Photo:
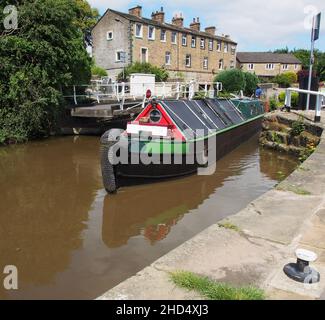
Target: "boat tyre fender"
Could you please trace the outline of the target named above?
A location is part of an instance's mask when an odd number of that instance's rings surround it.
[[[100,140],[101,146],[101,167],[103,184],[105,189],[109,194],[113,194],[117,192],[118,186],[118,182],[117,180],[115,167],[113,164],[113,157],[112,148],[119,140],[123,130],[119,129],[111,129],[103,134]]]
[[[209,144],[205,143],[204,150],[200,151],[197,155],[197,161],[200,167],[204,168],[208,168],[209,164],[209,152],[208,145]]]

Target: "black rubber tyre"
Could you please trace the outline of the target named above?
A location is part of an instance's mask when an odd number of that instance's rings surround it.
[[[112,163],[112,159],[110,159],[111,155],[110,150],[119,140],[119,138],[123,130],[117,129],[112,129],[106,132],[105,132],[100,141],[101,143],[101,167],[103,184],[105,189],[108,193],[113,194],[117,192],[118,188],[118,184],[114,165]]]
[[[209,164],[209,156],[208,145],[206,144],[203,150],[197,154],[197,161],[200,167],[203,168],[208,168]]]

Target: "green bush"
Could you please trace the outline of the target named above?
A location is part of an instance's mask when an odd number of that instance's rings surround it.
[[[256,88],[259,82],[258,77],[254,74],[248,72],[244,72],[239,69],[233,69],[227,70],[222,72],[215,77],[215,82],[221,82],[223,85],[223,91],[226,93],[234,93],[243,90],[245,95],[250,96],[255,93]]]
[[[270,111],[275,111],[277,108],[277,102],[275,98],[270,98],[269,102],[270,106]]]
[[[223,71],[222,72],[218,74],[215,78],[215,82],[221,82],[223,86],[223,91],[228,92],[238,92],[241,90],[245,90],[246,82],[244,72],[238,69],[233,69],[229,70]]]
[[[93,65],[91,69],[91,72],[92,76],[104,77],[108,75],[106,70],[96,65]]]
[[[250,96],[255,93],[256,88],[259,82],[259,81],[258,77],[254,74],[247,72],[244,73],[245,79],[245,89],[244,91],[245,95]]]
[[[291,95],[291,106],[294,107],[298,107],[299,95],[297,92],[292,92]],[[278,97],[279,101],[282,105],[285,103],[285,98],[286,94],[285,92],[281,92]]]
[[[291,86],[292,84],[297,82],[297,74],[293,72],[285,72],[287,73],[280,74],[276,76],[273,80],[276,83],[281,87],[286,88]]]
[[[168,71],[158,67],[154,66],[149,63],[145,63],[135,62],[135,63],[127,67],[124,71],[124,73],[122,71],[118,76],[118,80],[123,81],[124,81],[133,73],[135,73],[154,74],[155,76],[156,81],[160,82],[167,81],[169,76]],[[124,78],[123,77],[124,74]]]

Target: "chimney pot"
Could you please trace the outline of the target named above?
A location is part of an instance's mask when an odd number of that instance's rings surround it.
[[[211,34],[212,35],[216,35],[216,27],[212,26],[211,27],[207,27],[205,28],[205,32]]]
[[[138,6],[129,9],[129,14],[132,15],[139,17],[142,17],[142,7],[138,5]]]
[[[190,24],[190,28],[197,31],[200,31],[200,25],[199,18],[197,18],[197,20],[194,18],[192,23]]]
[[[182,14],[179,15],[181,16],[177,16],[177,14],[174,18],[173,16],[172,23],[172,24],[178,27],[182,28],[183,26],[184,20],[182,16]]]
[[[163,10],[163,7],[161,7],[161,11],[159,12],[160,11],[156,11],[156,12],[152,14],[152,20],[153,20],[160,23],[164,23],[165,21],[164,22],[165,18],[165,14]]]

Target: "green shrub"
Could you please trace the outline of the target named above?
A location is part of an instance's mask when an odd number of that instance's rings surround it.
[[[299,94],[296,92],[292,92],[291,95],[291,106],[294,107],[298,107],[299,98]],[[283,106],[285,102],[285,100],[286,93],[285,92],[281,92],[278,97],[279,101]]]
[[[246,82],[244,72],[238,69],[233,69],[229,70],[223,71],[222,72],[218,74],[215,78],[215,82],[221,82],[223,86],[223,91],[228,92],[238,92],[241,90],[245,90]]]
[[[294,136],[298,136],[302,134],[300,133],[303,133],[305,129],[304,121],[303,118],[300,117],[297,121],[293,122],[292,126],[291,135]]]
[[[108,75],[106,70],[96,65],[93,65],[91,69],[91,72],[92,76],[104,77]]]
[[[245,79],[245,89],[244,91],[245,95],[250,96],[255,93],[256,88],[259,82],[259,81],[258,77],[254,74],[247,72],[244,73]]]
[[[277,108],[277,102],[275,98],[270,98],[269,102],[270,106],[270,111],[275,111]]]
[[[133,73],[155,74],[155,77],[156,81],[160,82],[167,81],[169,76],[168,71],[158,67],[154,66],[149,63],[145,63],[135,62],[135,63],[127,67],[124,71],[124,73],[122,71],[118,76],[118,80],[123,81],[121,80],[125,80]],[[124,74],[124,78],[123,77]]]
[[[285,72],[287,73],[280,74],[276,76],[273,80],[276,83],[281,87],[286,88],[291,86],[292,84],[297,82],[297,74],[293,72]]]

